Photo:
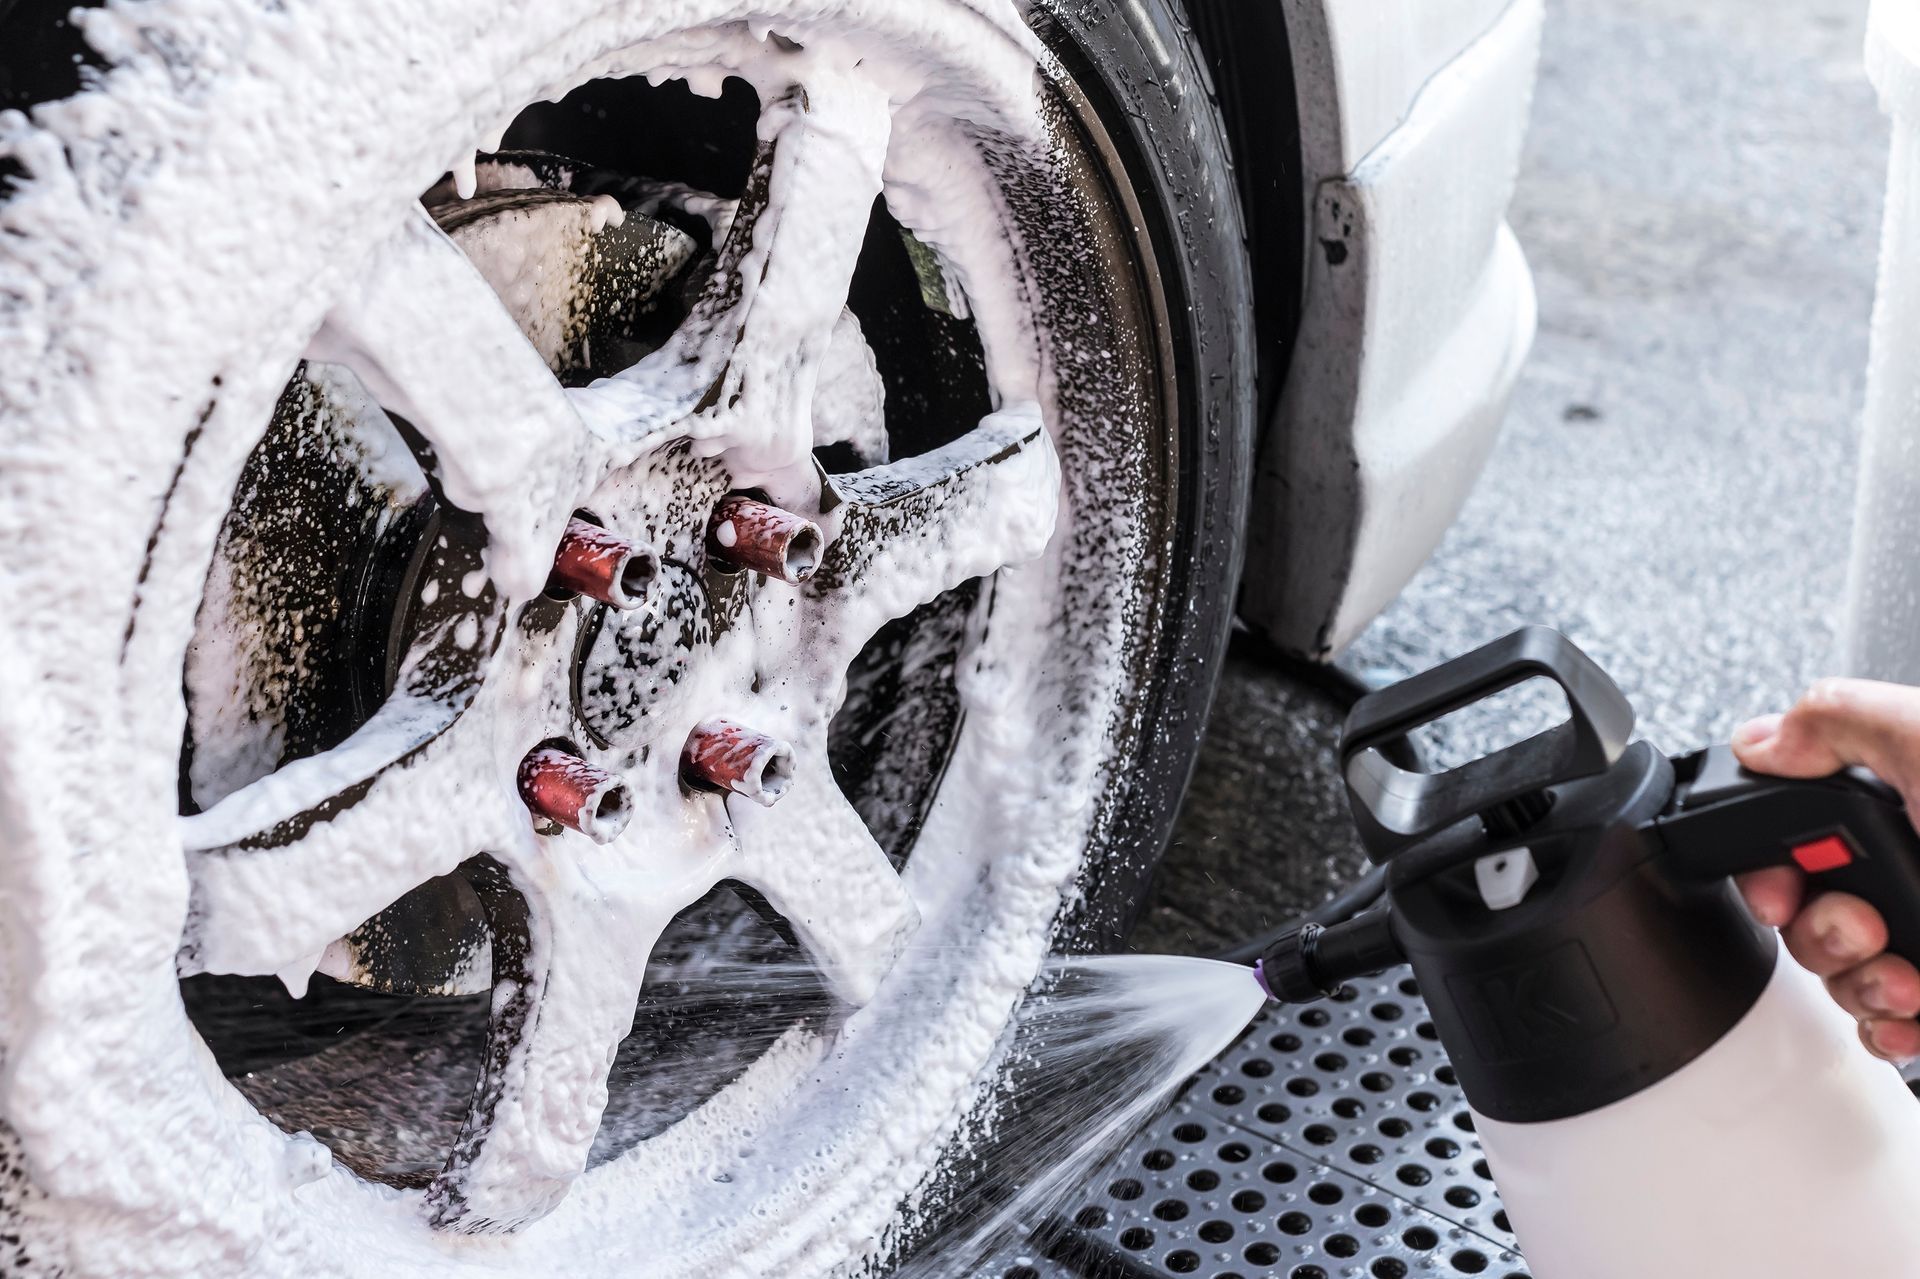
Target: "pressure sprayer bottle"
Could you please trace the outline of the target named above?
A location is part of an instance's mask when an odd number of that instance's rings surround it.
[[[1887,918],[1892,950],[1920,963],[1920,841],[1896,792],[1862,770],[1796,782],[1746,773],[1723,745],[1671,759],[1630,736],[1634,712],[1608,676],[1559,632],[1532,627],[1359,701],[1348,720],[1340,755],[1354,813],[1368,854],[1387,869],[1383,904],[1347,923],[1294,930],[1269,949],[1257,969],[1270,996],[1289,1002],[1317,999],[1357,975],[1409,960],[1466,1098],[1530,1271],[1538,1279],[1913,1279],[1920,1274],[1920,1107],[1895,1070],[1866,1053],[1852,1021],[1747,913],[1729,875],[1779,863],[1802,866],[1814,892],[1837,888],[1866,898]],[[1413,773],[1388,759],[1408,732],[1530,678],[1545,676],[1564,689],[1571,716],[1555,728],[1444,773]]]

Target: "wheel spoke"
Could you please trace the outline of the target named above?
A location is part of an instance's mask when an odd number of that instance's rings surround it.
[[[885,419],[885,387],[857,317],[845,310],[834,328],[811,405],[814,447],[838,443],[849,445],[865,466],[878,465],[889,461],[889,443]]]
[[[864,1004],[873,994],[918,926],[919,913],[893,866],[839,790],[827,766],[824,739],[795,745],[799,761],[793,783],[776,808],[764,808],[745,801],[730,801],[727,806],[741,846],[735,876],[755,889],[788,921],[838,994],[851,1003]]]
[[[402,229],[377,250],[357,285],[336,305],[312,346],[311,357],[351,366],[384,407],[402,417],[423,442],[421,461],[446,503],[484,518],[489,536],[488,571],[510,596],[531,597],[543,588],[559,534],[598,465],[585,426],[538,352],[478,270],[422,209]]]
[[[202,814],[181,819],[191,885],[191,908],[179,960],[181,972],[297,973],[302,981],[326,947],[419,884],[453,870],[477,850],[532,836],[524,809],[515,812],[511,779],[494,778],[483,734],[456,725],[436,734],[437,715],[411,699],[395,698],[356,734],[334,750],[294,762],[234,793]]]
[[[842,313],[874,202],[879,195],[891,124],[887,97],[868,86],[831,81],[788,93],[769,104],[760,123],[764,144],[707,286],[672,342],[631,371],[575,393],[583,414],[601,430],[622,422],[630,436],[651,444],[670,431],[694,439],[703,454],[726,451],[739,476],[763,477],[804,466],[813,443],[810,412],[816,384]]]
[[[495,985],[485,1063],[467,1119],[444,1170],[427,1192],[434,1225],[472,1234],[513,1230],[551,1212],[584,1169],[607,1102],[607,1076],[619,1044],[631,1029],[648,955],[671,914],[611,864],[588,871],[571,858],[547,858],[532,873],[513,875],[500,861],[480,857],[465,870],[486,908],[492,934]]]
[[[613,196],[582,197],[543,188],[497,191],[431,208],[434,218],[487,281],[505,309],[554,373],[576,373],[593,363],[596,347],[617,342],[623,327],[673,283],[695,254],[695,242],[685,233],[643,214],[623,212]]]
[[[1052,535],[1059,503],[1058,461],[1036,406],[1026,405],[997,412],[957,441],[925,455],[830,480],[837,529],[819,570],[805,589],[816,603],[820,639],[810,640],[818,659],[845,665],[881,626],[971,579],[1038,557]]]

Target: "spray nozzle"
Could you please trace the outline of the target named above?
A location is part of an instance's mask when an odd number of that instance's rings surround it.
[[[1280,936],[1255,965],[1255,975],[1270,998],[1280,1002],[1303,1003],[1334,996],[1346,981],[1368,973],[1377,972],[1404,962],[1405,956],[1393,934],[1390,910],[1383,905],[1346,922],[1327,926],[1309,922]]]

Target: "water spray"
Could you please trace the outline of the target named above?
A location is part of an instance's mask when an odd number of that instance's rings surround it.
[[[1911,1276],[1920,1252],[1920,1109],[1895,1070],[1868,1055],[1851,1020],[1748,914],[1730,876],[1774,865],[1799,865],[1814,891],[1850,891],[1886,917],[1892,952],[1920,962],[1920,838],[1895,790],[1858,768],[1811,781],[1750,774],[1724,745],[1673,757],[1630,739],[1634,711],[1608,675],[1560,633],[1536,626],[1359,700],[1347,720],[1340,762],[1363,845],[1385,877],[1379,903],[1348,921],[1293,927],[1267,947],[1254,971],[1272,999],[1301,1003],[1333,994],[1349,978],[1410,961],[1454,1067],[1523,1249],[1537,1279],[1844,1274],[1853,1279]],[[1559,726],[1449,770],[1423,773],[1396,764],[1394,746],[1420,727],[1536,676],[1559,684],[1571,713]]]

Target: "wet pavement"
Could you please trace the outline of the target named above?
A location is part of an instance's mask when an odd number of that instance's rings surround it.
[[[1532,621],[1563,628],[1608,669],[1638,707],[1641,733],[1670,751],[1726,737],[1743,717],[1783,705],[1811,678],[1835,669],[1889,129],[1861,69],[1865,3],[1838,0],[1551,0],[1532,129],[1511,221],[1533,265],[1540,301],[1540,334],[1485,477],[1443,545],[1394,606],[1340,660],[1344,668],[1376,682],[1415,671]],[[1324,694],[1252,661],[1231,662],[1197,774],[1135,947],[1203,953],[1309,905],[1359,864],[1331,767],[1341,710]],[[1498,724],[1464,725],[1442,744],[1453,755]]]

